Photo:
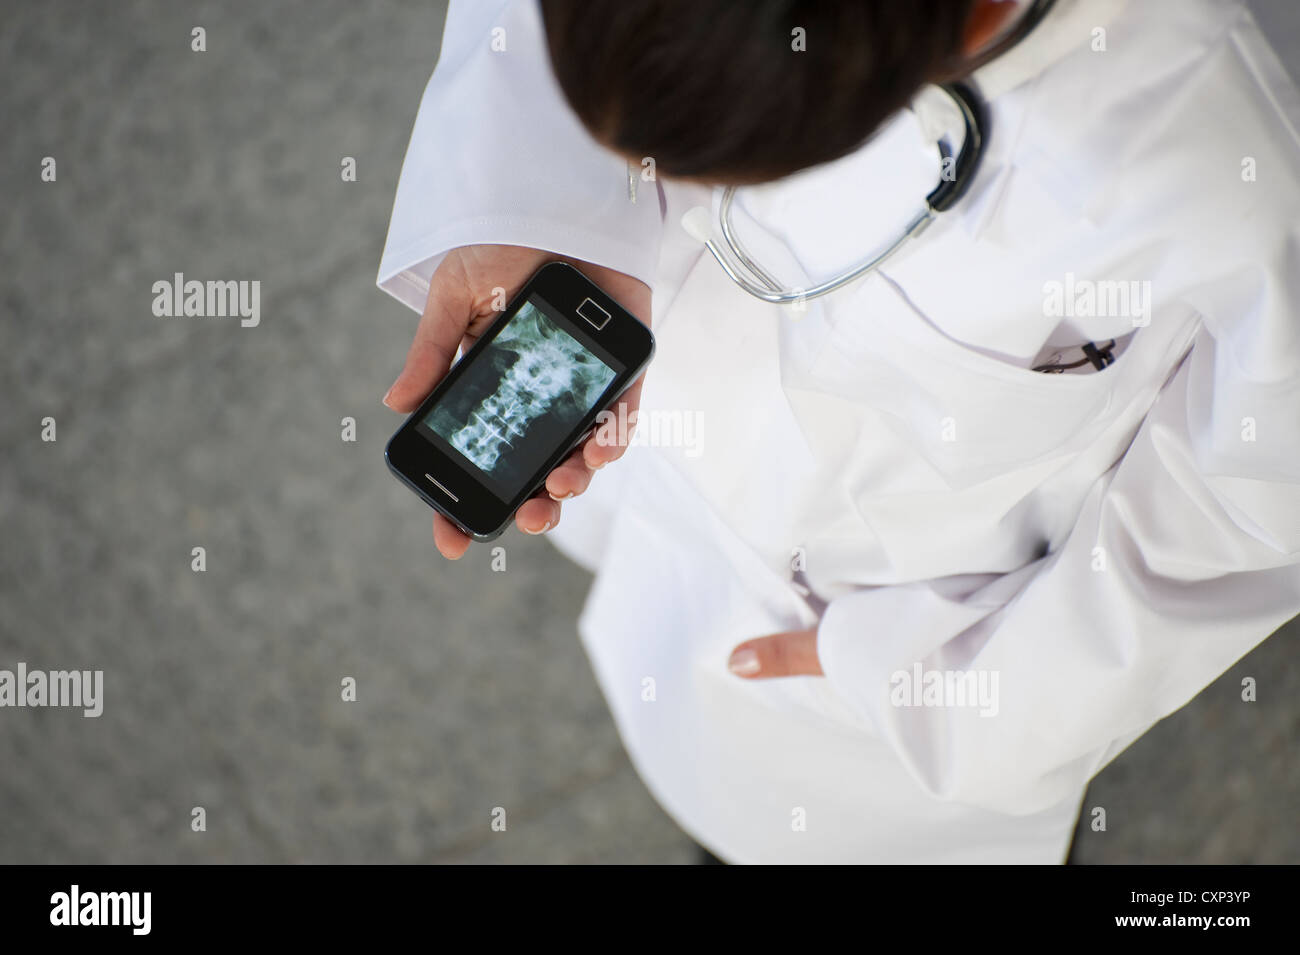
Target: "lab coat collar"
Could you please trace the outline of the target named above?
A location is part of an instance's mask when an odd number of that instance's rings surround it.
[[[1068,55],[1089,47],[1095,30],[1106,27],[1121,11],[1128,0],[1057,0],[1042,20],[1025,38],[1001,55],[973,73],[972,77],[986,100],[992,100],[1022,85]]]

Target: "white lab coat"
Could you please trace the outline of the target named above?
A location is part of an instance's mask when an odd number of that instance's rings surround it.
[[[717,199],[698,186],[643,182],[629,203],[625,162],[595,145],[572,116],[550,75],[536,6],[525,2],[452,3],[440,61],[425,94],[404,164],[378,284],[417,311],[442,253],[461,244],[495,242],[546,248],[622,270],[652,285],[658,352],[646,379],[643,409],[701,415],[700,448],[636,445],[565,509],[552,539],[597,575],[578,628],[625,744],[648,787],[685,829],[730,862],[1061,862],[1089,779],[1154,723],[1180,707],[1300,609],[1300,98],[1245,8],[1223,0],[1061,0],[1033,35],[975,77],[989,100],[994,133],[971,193],[875,276],[796,312],[759,302],[735,287],[679,224],[685,210]],[[937,163],[909,113],[852,156],[740,195],[749,236],[782,276],[805,287],[877,247],[937,181]],[[744,682],[725,668],[730,648],[747,638],[816,624],[824,677]],[[1151,317],[1050,317],[1045,288],[1069,280],[1150,281]],[[996,715],[969,706],[898,706],[896,672],[997,673]],[[1100,373],[1047,375],[1028,368],[1047,346],[1130,334],[1116,363]]]

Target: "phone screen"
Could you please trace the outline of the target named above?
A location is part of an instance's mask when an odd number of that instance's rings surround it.
[[[568,440],[585,416],[609,399],[605,393],[625,368],[578,326],[535,294],[525,301],[512,317],[500,326],[417,425],[422,434],[473,475],[497,497],[508,502],[521,493],[553,453]]]

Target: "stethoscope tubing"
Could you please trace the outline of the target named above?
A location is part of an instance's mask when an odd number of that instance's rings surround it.
[[[944,181],[927,198],[925,207],[916,214],[898,237],[880,252],[838,276],[805,289],[784,287],[775,277],[758,263],[736,234],[732,213],[736,187],[727,187],[722,194],[718,216],[721,242],[712,234],[704,238],[705,246],[729,278],[750,295],[773,304],[790,305],[827,295],[856,281],[877,269],[909,241],[921,235],[942,211],[952,206],[965,192],[978,169],[987,138],[987,116],[975,93],[969,86],[944,84],[940,86],[958,108],[964,127],[964,140],[955,164],[960,181]]]
[[[747,293],[761,300],[780,305],[792,305],[832,293],[874,272],[909,241],[918,237],[930,226],[938,215],[954,206],[967,191],[977,173],[987,144],[989,121],[987,108],[972,85],[959,82],[938,85],[952,100],[960,112],[965,129],[962,147],[956,159],[954,181],[945,180],[927,196],[925,207],[916,214],[901,234],[882,251],[839,276],[806,289],[788,289],[758,263],[736,234],[732,214],[736,187],[726,187],[721,198],[718,218],[721,243],[713,233],[703,236],[704,245],[728,277]],[[1055,0],[1036,0],[1017,39],[1033,29],[1053,4]],[[941,140],[941,154],[946,157]]]

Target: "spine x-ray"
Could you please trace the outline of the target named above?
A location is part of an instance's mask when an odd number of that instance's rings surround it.
[[[484,473],[503,497],[512,497],[599,399],[617,373],[532,303],[527,301],[473,362],[426,417],[424,424]]]

